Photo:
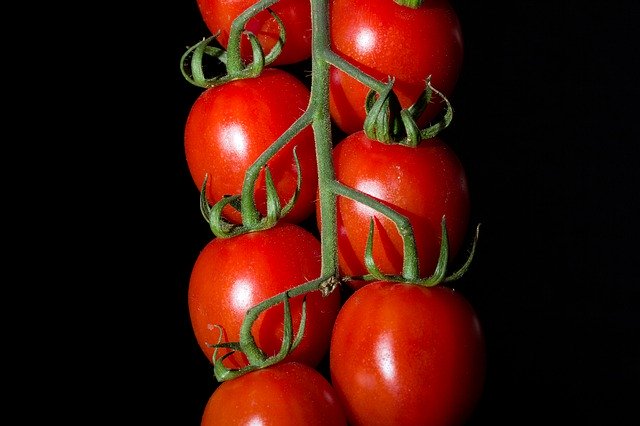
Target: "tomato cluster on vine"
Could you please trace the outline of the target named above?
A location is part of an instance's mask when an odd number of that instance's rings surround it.
[[[188,305],[195,339],[212,366],[217,380],[202,416],[201,426],[224,424],[339,425],[452,425],[466,422],[482,395],[486,364],[484,333],[472,305],[449,284],[465,274],[476,246],[464,257],[471,209],[467,177],[462,163],[440,132],[450,124],[453,110],[447,98],[453,93],[463,61],[463,36],[455,10],[447,0],[197,0],[201,15],[212,35],[186,51],[181,64],[186,80],[203,88],[189,112],[184,131],[185,158],[196,188],[200,191],[200,208],[214,235],[196,258],[189,282]],[[212,57],[223,71],[213,77],[206,76],[204,62]],[[303,78],[289,66],[299,66],[312,78]],[[453,273],[448,270],[457,263],[463,266]]]

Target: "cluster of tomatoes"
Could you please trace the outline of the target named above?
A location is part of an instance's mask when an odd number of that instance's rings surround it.
[[[284,340],[293,341],[283,360],[218,383],[203,412],[202,426],[226,424],[336,425],[401,424],[453,425],[465,422],[480,399],[485,373],[484,336],[474,309],[461,294],[443,283],[426,285],[406,280],[367,279],[372,269],[365,255],[366,251],[382,276],[402,277],[405,249],[403,237],[390,217],[349,197],[335,197],[338,287],[295,296],[260,313],[251,324],[251,338],[266,357],[280,353]],[[229,371],[238,371],[251,362],[237,346],[248,310],[267,299],[322,276],[321,203],[317,153],[312,126],[305,126],[271,157],[256,179],[253,194],[257,211],[265,217],[274,206],[269,194],[274,189],[279,199],[276,207],[295,201],[271,227],[227,237],[214,236],[196,258],[189,284],[188,303],[194,334],[205,356],[214,364],[221,361]],[[286,68],[311,59],[313,47],[311,2],[297,0],[261,1],[270,7],[254,15],[244,26],[267,52],[275,47],[284,26],[287,35],[280,54],[256,76],[232,80],[206,88],[194,102],[186,122],[184,138],[187,165],[204,200],[213,203],[242,192],[247,170],[309,107],[313,86]],[[414,236],[420,277],[427,277],[441,266],[442,220],[445,216],[449,260],[455,259],[466,241],[470,206],[465,170],[455,153],[439,136],[428,137],[414,146],[376,141],[363,130],[369,87],[335,65],[330,69],[326,107],[339,140],[332,141],[331,165],[336,181],[378,201],[408,218]],[[328,7],[331,51],[380,82],[394,77],[393,91],[404,108],[412,104],[425,89],[426,78],[444,97],[452,94],[464,56],[459,18],[447,0],[424,0],[409,7],[392,0],[321,0]],[[221,47],[226,48],[233,20],[254,5],[255,0],[197,0],[203,19]],[[430,101],[416,122],[423,127],[442,114],[444,102]],[[243,224],[243,217],[237,203],[227,202],[219,212],[228,224]],[[240,44],[243,60],[250,62],[253,54],[249,37],[244,33]],[[292,339],[290,334],[302,329],[302,334]]]

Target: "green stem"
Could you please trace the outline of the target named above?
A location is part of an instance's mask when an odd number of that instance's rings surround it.
[[[405,280],[413,281],[419,279],[419,268],[416,244],[412,225],[407,217],[399,213],[392,208],[382,203],[368,195],[352,188],[346,186],[338,182],[334,182],[332,188],[335,193],[349,198],[357,202],[365,205],[377,211],[393,221],[403,241],[403,264],[402,275]]]
[[[332,57],[330,43],[329,18],[329,0],[311,0],[312,34],[312,71],[311,94],[311,107],[313,111],[313,127],[318,168],[318,181],[320,209],[322,260],[321,275],[336,275],[338,271],[337,242],[337,224],[336,195],[332,189],[335,178],[332,155],[332,138],[331,121],[329,109],[329,98],[330,64],[327,57]]]
[[[374,78],[361,70],[349,62],[332,51],[327,51],[325,55],[325,60],[330,64],[346,73],[369,88],[379,93],[386,89],[387,83]]]

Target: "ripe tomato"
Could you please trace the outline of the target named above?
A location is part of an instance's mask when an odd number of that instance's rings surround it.
[[[238,341],[240,328],[247,310],[266,299],[312,279],[318,278],[321,270],[320,243],[314,235],[299,225],[280,222],[274,228],[227,238],[213,238],[200,253],[192,270],[188,292],[188,302],[191,321],[197,342],[210,361],[215,350],[207,345],[218,342],[220,331],[215,325],[221,325],[225,332],[223,341]],[[319,291],[307,294],[304,337],[297,348],[289,355],[288,360],[302,362],[312,366],[317,365],[328,351],[331,328],[341,302],[339,291],[335,291],[324,298]],[[283,336],[284,316],[282,303],[260,314],[252,329],[256,343],[268,356],[276,354],[280,349]],[[295,335],[299,327],[302,310],[303,295],[290,300]],[[225,361],[225,366],[234,367],[246,366],[246,358],[237,352]],[[217,355],[223,356],[228,351],[220,349]]]
[[[342,183],[374,197],[408,217],[413,227],[418,254],[421,277],[431,276],[438,261],[441,239],[441,218],[445,214],[449,240],[449,255],[452,260],[460,249],[464,240],[469,219],[470,202],[465,171],[458,157],[439,137],[421,141],[416,148],[399,145],[388,145],[370,139],[361,131],[345,137],[333,148],[333,158],[336,177]],[[373,257],[380,271],[387,274],[398,274],[402,273],[403,249],[401,237],[392,221],[370,208],[345,197],[338,197],[337,207],[339,262],[342,274],[355,276],[367,274],[364,257],[371,216],[375,217],[373,249]],[[321,224],[318,203],[316,219],[319,227]],[[358,286],[354,280],[352,286]]]
[[[485,369],[485,341],[479,320],[471,305],[460,293],[446,287],[438,286],[429,288],[417,285],[386,282],[373,282],[355,291],[345,302],[336,319],[330,346],[330,369],[331,381],[347,414],[349,425],[460,425],[468,418],[479,400],[484,385]]]
[[[259,77],[233,81],[207,89],[197,98],[190,111],[185,125],[184,140],[187,164],[195,184],[200,189],[204,181],[205,174],[209,174],[206,196],[211,203],[217,202],[225,195],[240,194],[247,168],[301,115],[308,105],[310,92],[302,82],[290,73],[277,69],[265,69]],[[299,133],[267,163],[283,207],[295,193],[297,181],[297,171],[293,153],[295,145],[301,169],[302,187],[295,207],[282,219],[291,222],[300,222],[313,214],[317,185],[317,171],[313,130],[308,126]],[[262,214],[266,214],[266,188],[263,170],[255,186],[256,205]],[[229,221],[241,223],[241,215],[229,205],[222,212]]]
[[[397,4],[392,0],[362,0],[357,3],[357,14],[352,0],[332,0],[330,24],[332,47],[335,52],[375,78],[386,83],[388,76],[396,77],[394,89],[402,106],[406,108],[416,101],[420,92],[425,89],[425,80],[430,74],[432,86],[448,97],[453,91],[460,72],[463,56],[463,42],[460,24],[456,13],[447,0],[427,0],[417,9],[411,9]],[[352,77],[332,67],[330,85],[330,110],[335,122],[347,135],[362,129],[366,113],[364,106],[369,89]],[[442,110],[443,105],[435,94],[433,100],[418,121],[421,126],[426,124]]]
[[[335,426],[346,425],[345,414],[337,399],[335,390],[325,378],[316,370],[304,364],[291,362],[277,364],[267,368],[253,371],[237,378],[221,383],[211,396],[204,409],[201,426],[232,425],[239,425],[324,426]]]
[[[286,32],[286,40],[282,52],[271,65],[280,65],[298,63],[311,57],[311,14],[309,1],[289,0],[281,0],[270,7],[283,22]],[[255,4],[256,0],[197,0],[198,6],[205,24],[212,34],[220,33],[217,39],[225,49],[228,43],[229,33],[233,20],[246,9]],[[268,11],[262,11],[246,23],[245,29],[253,33],[258,39],[266,56],[276,43],[279,37],[280,29],[277,22]],[[245,61],[250,61],[252,57],[251,48],[248,37],[243,34],[241,44],[241,55]]]

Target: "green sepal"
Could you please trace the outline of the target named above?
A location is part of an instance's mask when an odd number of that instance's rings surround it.
[[[231,196],[226,196],[214,204],[209,215],[209,225],[211,230],[215,236],[223,238],[229,238],[246,232],[243,226],[229,222],[223,218],[222,211],[226,206],[231,204],[237,200],[240,196],[238,195],[233,195]]]
[[[301,190],[302,180],[301,167],[297,153],[297,145],[293,149],[293,155],[297,174],[296,187],[295,191],[293,195],[287,203],[282,209],[280,213],[280,217],[282,217],[289,213],[293,208],[299,196]]]
[[[252,49],[252,61],[242,70],[238,73],[236,78],[252,78],[257,76],[261,73],[264,68],[265,64],[265,56],[261,45],[259,41],[253,32],[245,31],[244,33],[248,38],[250,42]]]
[[[418,281],[417,283],[428,287],[437,285],[444,280],[447,269],[449,253],[448,235],[445,216],[443,216],[441,222],[441,242],[439,256],[437,264],[433,274],[428,278]]]
[[[306,308],[307,300],[305,295],[302,302],[300,327],[299,327],[294,340],[291,345],[290,351],[293,351],[299,345],[302,340],[306,326],[307,312]]]
[[[269,228],[275,225],[280,216],[281,205],[277,191],[269,167],[265,166],[266,201],[267,207],[267,212],[266,217],[262,219],[262,227]]]
[[[479,234],[480,224],[478,224],[475,231],[474,237],[471,248],[466,260],[462,266],[456,271],[450,275],[446,277],[443,281],[448,282],[456,280],[462,277],[466,272],[470,266],[474,257],[476,250],[477,243],[479,238]]]
[[[208,46],[212,41],[216,39],[219,33],[204,39],[187,49],[180,59],[180,69],[183,76],[190,84],[204,88],[211,86],[209,80],[204,73],[203,59],[205,55],[213,57],[222,63],[226,63],[226,51],[218,47]]]
[[[398,99],[393,90],[394,78],[390,78],[389,81],[379,93],[370,89],[365,102],[366,117],[363,125],[363,129],[368,138],[379,141],[383,143],[391,143],[395,141],[399,132],[397,117],[402,108]]]
[[[263,367],[273,365],[283,360],[291,351],[293,339],[293,324],[290,306],[290,298],[287,292],[285,291],[283,301],[284,319],[283,340],[279,352],[275,355],[267,358],[262,366]]]
[[[221,357],[215,361],[214,366],[214,376],[218,382],[228,381],[241,376],[251,371],[257,370],[259,367],[252,365],[248,365],[238,369],[226,367],[223,362],[228,357],[232,355],[236,351],[231,351]]]
[[[265,57],[265,65],[271,64],[280,54],[283,48],[286,41],[286,32],[284,24],[280,17],[273,10],[269,8],[267,9],[272,16],[276,21],[279,27],[279,39],[273,47]]]
[[[206,196],[206,187],[208,179],[208,174],[205,174],[204,180],[202,185],[200,189],[199,203],[200,211],[205,220],[209,223],[210,222],[211,208]]]
[[[423,4],[424,0],[394,0],[394,2],[401,6],[407,7],[413,9],[417,9]]]
[[[445,103],[445,112],[442,119],[431,125],[421,131],[421,135],[422,139],[428,139],[433,137],[449,126],[453,118],[453,109],[451,104],[447,97],[444,94],[437,90],[432,86],[429,78],[426,82],[426,86],[425,91],[432,91],[436,93]]]
[[[378,268],[373,257],[373,248],[374,226],[374,218],[371,218],[370,221],[369,228],[365,250],[364,258],[364,262],[369,275],[375,279],[380,280],[384,280],[385,278],[384,274]]]
[[[409,110],[401,110],[400,115],[404,128],[406,135],[402,143],[404,145],[412,147],[417,147],[421,140],[422,140],[421,131],[415,120],[411,114]]]

